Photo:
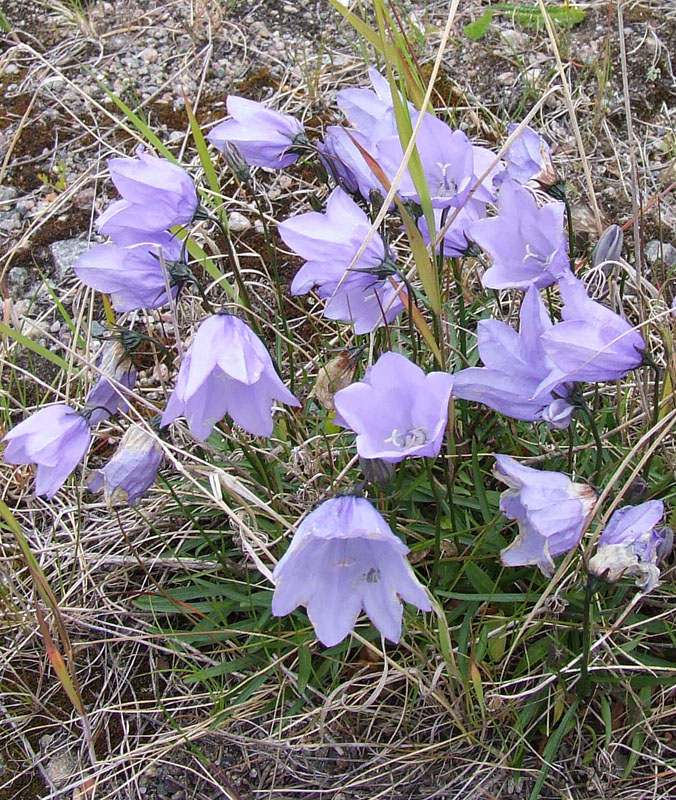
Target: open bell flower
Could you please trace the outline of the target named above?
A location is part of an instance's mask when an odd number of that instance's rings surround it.
[[[303,125],[295,117],[267,108],[261,103],[230,94],[226,102],[228,112],[232,118],[216,125],[207,135],[207,139],[219,150],[224,150],[228,143],[236,146],[247,164],[278,169],[288,166],[296,161],[300,154],[299,145],[307,145]]]
[[[192,180],[184,169],[166,159],[149,155],[139,148],[137,158],[114,158],[109,160],[108,164],[113,182],[122,197],[110,205],[97,219],[98,233],[111,236],[116,244],[128,244],[130,232],[159,232],[174,226],[191,222],[198,207],[198,195]]]
[[[108,507],[119,504],[134,506],[140,497],[144,495],[154,482],[164,457],[163,450],[156,437],[140,425],[133,425],[125,433],[115,453],[102,469],[96,470],[93,478],[88,485],[90,491],[95,492],[103,489],[105,501]]]
[[[540,393],[534,398],[544,380],[552,373],[553,363],[545,352],[541,337],[553,326],[538,290],[532,286],[525,294],[520,311],[520,329],[518,333],[505,323],[498,320],[481,320],[478,324],[478,351],[485,366],[466,368],[455,373],[453,391],[455,397],[481,403],[501,413],[519,420],[534,421],[545,421],[549,427],[562,429],[568,427],[574,408],[568,401],[568,388],[562,381],[554,382],[546,393]]]
[[[92,410],[89,414],[89,422],[92,427],[118,412],[126,410],[127,404],[123,396],[123,389],[131,390],[135,383],[137,374],[133,366],[133,362],[124,347],[119,337],[113,337],[104,343],[97,362],[99,376],[95,384],[86,396],[85,403]]]
[[[8,443],[4,452],[4,460],[12,464],[36,464],[36,494],[52,498],[87,452],[91,441],[91,428],[88,420],[68,405],[62,404],[54,404],[40,409],[8,432],[1,441]]]
[[[537,565],[541,572],[548,577],[552,575],[554,570],[553,558],[573,549],[579,542],[594,505],[596,496],[593,490],[587,485],[573,482],[564,473],[537,470],[520,464],[506,455],[495,455],[494,476],[509,487],[500,496],[500,510],[508,519],[517,521],[519,534],[514,542],[501,551],[501,563],[505,566]]]
[[[591,574],[610,582],[615,582],[625,575],[636,577],[636,585],[646,592],[658,585],[660,572],[658,567],[662,548],[668,537],[673,543],[673,533],[667,527],[658,527],[664,513],[664,504],[656,499],[636,506],[624,506],[614,512],[599,539],[596,553],[589,561],[588,567]]]
[[[304,605],[319,640],[327,647],[340,643],[355,626],[362,608],[383,636],[395,643],[400,639],[403,611],[401,599],[424,611],[431,611],[431,604],[425,590],[415,576],[406,558],[409,548],[393,533],[383,517],[367,499],[353,496],[342,496],[325,501],[304,518],[298,527],[288,549],[274,570],[275,591],[272,602],[272,612],[276,617],[289,614],[300,605]]]
[[[479,166],[475,167],[475,152],[472,144],[464,132],[450,128],[446,123],[426,112],[418,134],[416,144],[434,208],[461,207],[474,189],[473,199],[478,202],[490,202],[493,198],[492,179],[491,175],[475,189]],[[379,140],[377,148],[377,159],[390,179],[394,178],[401,165],[403,150],[398,134]],[[420,198],[410,173],[406,170],[399,185],[399,195],[419,202]],[[483,166],[485,162],[481,149],[477,155]],[[411,121],[415,126],[418,115],[414,114]]]
[[[564,304],[562,310],[563,321],[553,326],[542,334],[543,347],[553,366],[551,373],[538,388],[538,395],[549,390],[550,386],[563,382],[597,382],[621,379],[642,363],[646,346],[643,337],[631,324],[610,309],[591,299],[579,279],[569,273],[560,280],[559,287]]]
[[[570,269],[564,225],[565,204],[561,202],[549,202],[539,209],[533,194],[512,180],[506,180],[502,184],[499,191],[497,216],[479,220],[470,225],[469,234],[478,245],[489,254],[493,265],[481,276],[484,288],[497,289],[515,288],[525,290],[532,286],[543,288],[552,284]]]
[[[219,313],[206,318],[201,324],[181,363],[175,388],[162,415],[161,426],[166,426],[182,414],[186,419],[192,435],[201,440],[207,439],[215,424],[227,414],[244,430],[257,436],[271,436],[273,429],[271,406],[274,399],[292,406],[300,406],[299,402],[283,384],[265,347],[259,338],[243,320],[229,314]]]
[[[168,271],[169,283],[175,296],[182,281],[180,275],[186,271],[181,262],[182,244],[179,239],[166,232],[159,232],[150,234],[141,234],[140,240],[126,246],[110,245],[97,245],[79,257],[74,265],[74,272],[86,286],[110,296],[114,309],[121,313],[142,308],[151,309],[160,307],[168,302],[165,279],[160,258],[161,253]],[[177,272],[176,265],[182,267]]]
[[[363,380],[338,391],[334,398],[336,413],[335,423],[357,432],[356,446],[360,457],[367,459],[381,459],[390,463],[399,462],[408,456],[435,457],[439,454],[448,419],[448,406],[454,378],[446,372],[432,372],[426,375],[422,369],[401,354],[386,351],[368,371]]]
[[[356,334],[367,333],[384,324],[392,321],[404,308],[397,291],[385,275],[396,275],[382,239],[377,233],[371,237],[364,251],[354,265],[350,265],[369,233],[371,224],[365,213],[342,188],[336,188],[329,196],[325,213],[309,212],[288,219],[279,224],[278,230],[285,244],[307,261],[294,276],[291,286],[291,294],[296,295],[307,293],[315,286],[319,297],[326,300],[324,317],[352,323]]]

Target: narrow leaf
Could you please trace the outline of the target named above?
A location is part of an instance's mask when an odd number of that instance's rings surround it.
[[[493,14],[493,10],[489,9],[478,18],[465,26],[464,31],[469,38],[476,41],[482,38],[487,32],[490,26]]]

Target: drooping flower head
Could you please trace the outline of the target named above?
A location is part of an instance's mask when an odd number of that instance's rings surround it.
[[[139,232],[161,232],[173,226],[189,223],[193,218],[198,206],[198,195],[192,180],[184,169],[166,159],[149,155],[139,148],[137,158],[113,158],[108,163],[112,179],[122,198],[109,206],[98,218],[97,225],[99,233],[110,236],[116,244],[123,245],[130,243],[130,236],[137,242]]]
[[[624,506],[614,512],[599,539],[597,552],[589,561],[589,572],[610,582],[617,582],[623,575],[636,576],[636,585],[646,592],[658,585],[660,572],[658,566],[660,559],[660,549],[669,536],[673,543],[673,533],[665,527],[658,527],[664,513],[664,505],[661,501],[653,500],[634,506]]]
[[[121,388],[132,389],[136,380],[136,374],[131,357],[126,351],[120,338],[116,336],[106,341],[97,360],[97,365],[99,369],[99,376],[95,384],[86,396],[85,405],[91,409],[89,416],[89,422],[92,427],[118,412],[126,410],[127,404],[124,399]]]
[[[363,380],[338,391],[334,399],[337,414],[336,423],[357,432],[356,444],[359,455],[367,459],[380,459],[392,463],[399,462],[408,456],[435,457],[439,454],[448,419],[448,406],[454,378],[446,372],[432,372],[426,375],[422,369],[402,355],[386,351],[368,371]]]
[[[230,94],[226,102],[228,112],[232,118],[216,125],[206,137],[217,149],[224,150],[227,143],[235,144],[247,164],[278,169],[288,166],[297,160],[301,151],[298,146],[307,145],[302,124],[295,117],[267,108],[261,103]]]
[[[492,258],[492,266],[482,275],[482,283],[486,288],[497,289],[515,288],[525,290],[532,286],[543,288],[552,284],[570,269],[564,227],[565,204],[561,202],[550,202],[539,208],[532,194],[512,180],[507,180],[500,186],[498,216],[477,221],[470,226],[469,231],[472,238]]]
[[[553,558],[573,549],[579,542],[594,505],[596,495],[589,486],[571,481],[564,473],[538,470],[521,465],[506,455],[496,455],[494,476],[509,487],[501,494],[500,509],[507,518],[518,522],[519,534],[515,541],[501,552],[501,563],[506,566],[536,565],[545,576],[550,577],[554,570]]]
[[[545,353],[542,341],[543,334],[553,326],[538,290],[531,286],[524,297],[520,311],[520,329],[518,333],[505,323],[498,320],[481,320],[478,324],[478,350],[485,367],[470,367],[455,373],[453,391],[454,396],[486,405],[501,413],[519,420],[544,421],[552,428],[568,427],[574,408],[568,401],[568,387],[561,381],[551,385],[547,392],[534,397],[545,378],[551,374],[553,365]]]
[[[62,404],[55,404],[40,409],[9,431],[1,441],[8,442],[4,452],[4,460],[12,464],[36,464],[36,494],[52,498],[85,455],[91,442],[91,430],[88,420],[68,405]]]
[[[270,436],[273,429],[271,407],[274,399],[292,406],[301,405],[283,384],[263,343],[243,320],[228,314],[215,314],[205,319],[200,325],[194,338],[181,363],[176,384],[162,417],[161,425],[166,426],[181,415],[186,418],[192,435],[201,440],[207,439],[215,424],[227,414],[243,429],[257,436]]]
[[[540,183],[545,186],[550,186],[556,182],[556,174],[552,164],[551,151],[547,142],[534,130],[527,126],[507,150],[504,157],[507,165],[501,179],[513,180],[522,185],[532,180]],[[517,128],[519,124],[509,124],[507,133],[511,135]]]
[[[562,313],[563,322],[557,324],[542,334],[542,339],[544,350],[554,366],[551,373],[537,392],[548,391],[551,385],[562,382],[595,382],[621,379],[633,369],[641,365],[646,345],[642,336],[631,324],[610,309],[591,299],[580,280],[570,274],[562,277],[559,288],[564,302]]]
[[[404,308],[397,295],[397,290],[383,275],[394,274],[391,261],[380,236],[376,234],[370,239],[364,252],[354,266],[349,269],[351,263],[372,228],[367,216],[342,189],[336,188],[328,198],[326,213],[308,212],[283,221],[277,228],[285,244],[307,261],[296,274],[291,285],[291,294],[296,295],[303,294],[315,287],[320,298],[327,300],[324,311],[326,317],[352,323],[356,333],[366,333],[387,322],[391,322]]]
[[[87,487],[93,492],[103,489],[105,501],[109,508],[119,503],[135,506],[138,499],[145,494],[155,480],[160,466],[163,460],[163,451],[156,437],[139,425],[133,425],[125,433],[115,453],[103,468],[97,471]]]
[[[373,193],[383,194],[384,189],[381,183],[371,169],[355,142],[359,143],[369,154],[374,155],[375,147],[360,131],[346,129],[339,126],[328,126],[323,142],[318,144],[320,158],[327,171],[338,185],[354,196],[358,191],[365,200],[370,201]]]
[[[333,646],[342,641],[353,628],[362,609],[382,634],[392,642],[399,642],[403,612],[401,599],[424,611],[431,611],[431,604],[423,587],[418,581],[406,559],[408,548],[391,530],[386,521],[367,499],[359,497],[345,496],[327,500],[310,513],[299,525],[288,549],[274,570],[275,589],[271,609],[275,616],[284,616],[304,604],[317,636],[325,646]]]
[[[143,308],[150,309],[160,307],[168,302],[165,281],[160,253],[167,269],[174,297],[188,276],[182,259],[182,242],[165,231],[151,234],[142,234],[139,240],[126,246],[110,245],[97,245],[79,257],[74,267],[75,274],[87,286],[110,296],[114,309],[120,313]]]

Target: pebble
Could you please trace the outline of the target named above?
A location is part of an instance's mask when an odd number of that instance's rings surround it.
[[[509,46],[515,50],[525,50],[529,44],[529,36],[522,32],[511,29],[501,31],[501,37]]]
[[[140,58],[147,64],[151,64],[156,62],[159,56],[158,52],[155,48],[151,47],[146,47],[140,54]]]
[[[11,268],[8,272],[8,281],[10,285],[19,288],[23,288],[28,279],[28,272],[26,268],[18,266]]]
[[[89,249],[89,245],[86,241],[76,238],[71,239],[55,241],[51,244],[49,249],[53,259],[55,268],[60,279],[66,278],[72,270],[77,258]]]
[[[18,191],[15,187],[11,186],[0,186],[0,202],[8,202],[12,200],[17,197]]]
[[[669,243],[663,243],[656,239],[650,241],[646,244],[644,252],[646,260],[652,265],[660,263],[669,268],[676,266],[676,248]]]
[[[230,230],[236,233],[240,233],[250,229],[252,225],[249,219],[239,212],[235,211],[228,216],[228,225]]]

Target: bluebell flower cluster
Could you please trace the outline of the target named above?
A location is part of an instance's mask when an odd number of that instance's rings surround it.
[[[355,336],[372,335],[384,328],[387,336],[371,336],[373,360],[361,379],[336,388],[330,403],[335,424],[353,433],[358,457],[384,466],[440,457],[455,400],[483,405],[504,416],[561,430],[571,425],[582,384],[619,380],[644,363],[646,343],[639,330],[624,317],[590,297],[581,278],[572,271],[565,226],[566,204],[541,192],[558,182],[547,142],[526,126],[500,157],[430,113],[407,104],[427,193],[401,165],[404,153],[393,105],[405,105],[382,75],[370,69],[371,88],[341,89],[336,100],[350,126],[329,125],[321,142],[310,144],[301,121],[242,97],[227,98],[228,119],[213,127],[206,138],[248,180],[249,168],[282,169],[311,156],[320,161],[333,184],[323,211],[306,211],[279,222],[277,229],[284,246],[303,262],[290,283],[291,295],[317,294],[327,319],[349,324]],[[331,647],[346,638],[363,610],[386,639],[397,643],[401,635],[404,600],[423,611],[432,610],[429,596],[405,558],[409,550],[369,499],[352,494],[325,500],[303,518],[274,572],[273,615],[285,616],[303,604],[320,642]],[[165,458],[160,436],[182,416],[193,438],[203,443],[226,417],[252,436],[273,436],[275,403],[297,408],[302,403],[285,385],[261,337],[238,315],[209,309],[177,365],[174,387],[154,426],[129,426],[115,454],[90,479],[89,490],[103,493],[105,504],[136,503],[150,489]],[[195,279],[185,260],[191,223],[209,218],[200,205],[200,193],[186,169],[139,148],[134,158],[112,158],[108,168],[120,196],[97,219],[97,230],[113,241],[95,246],[78,260],[74,272],[85,285],[108,296],[119,314],[159,308],[179,299],[182,285]],[[425,371],[405,354],[406,339],[393,340],[388,329],[406,311],[417,325],[423,318],[404,267],[398,265],[387,227],[372,231],[372,221],[386,188],[402,172],[396,191],[400,217],[411,214],[440,271],[446,259],[483,253],[489,263],[480,276],[484,289],[521,291],[518,330],[500,319],[480,319],[476,331],[477,346],[460,369]],[[104,346],[97,364],[98,378],[84,398],[82,413],[63,403],[44,407],[4,435],[6,462],[37,465],[36,492],[51,499],[88,452],[94,426],[129,407],[136,378],[134,359],[114,336]],[[508,487],[500,495],[500,512],[518,527],[518,536],[499,554],[504,567],[533,566],[551,577],[555,558],[578,546],[596,508],[596,491],[560,472],[533,469],[504,454],[496,454],[494,478]],[[660,562],[674,535],[660,524],[664,511],[662,501],[621,508],[612,516],[588,565],[591,574],[612,582],[630,574],[646,592],[658,583]],[[598,258],[619,258],[622,236],[613,230],[599,246]],[[431,206],[423,216],[419,208],[429,199]]]

